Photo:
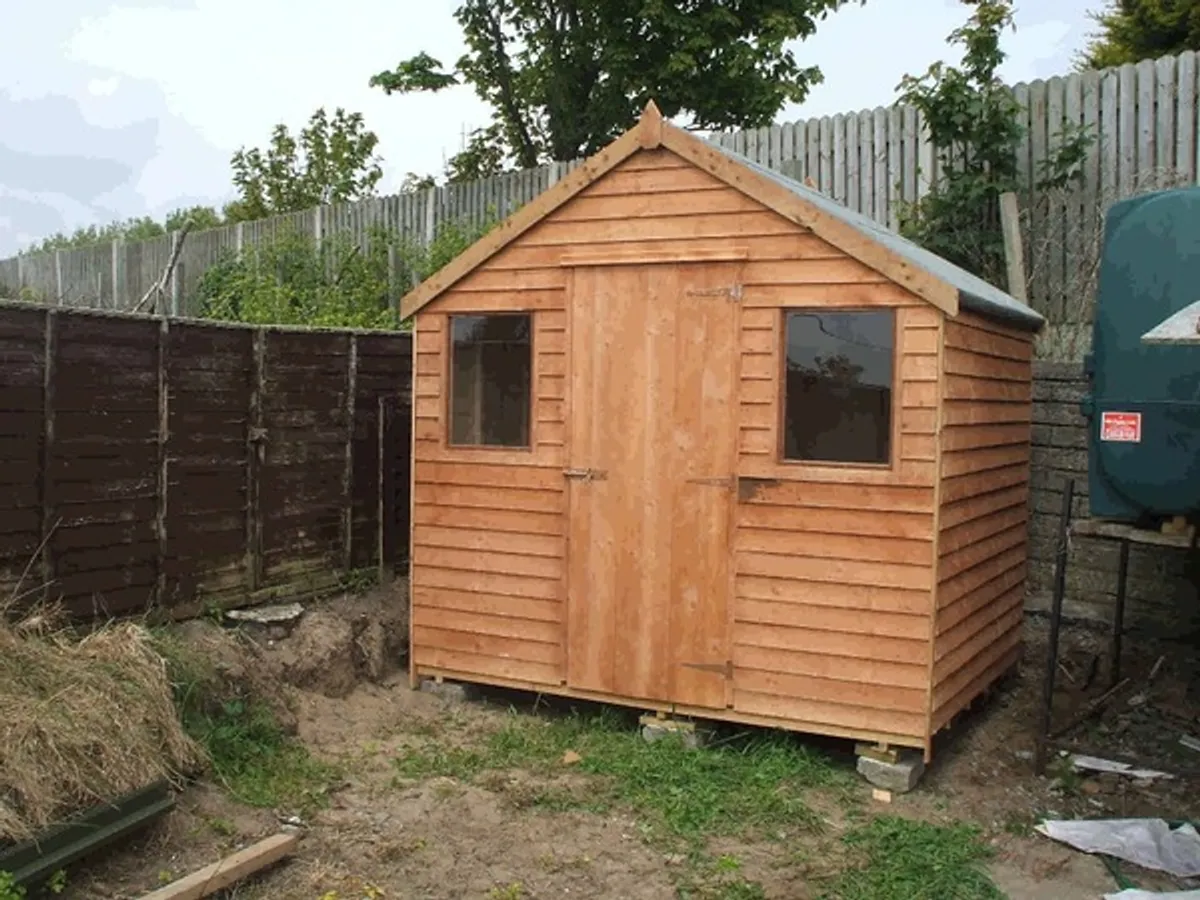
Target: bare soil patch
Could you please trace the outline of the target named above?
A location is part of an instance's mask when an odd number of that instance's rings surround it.
[[[230,893],[238,898],[393,898],[513,900],[532,898],[789,898],[817,897],[830,875],[863,860],[841,844],[847,831],[880,814],[939,824],[974,823],[995,854],[987,867],[995,884],[1012,898],[1095,899],[1118,885],[1101,862],[1031,833],[1040,817],[1149,815],[1172,819],[1200,817],[1200,782],[1183,780],[1147,785],[1116,777],[1078,778],[1057,769],[1040,778],[1032,774],[1033,725],[1040,689],[1044,627],[1031,619],[1023,669],[947,735],[919,788],[884,805],[870,800],[870,787],[849,772],[852,756],[830,763],[847,777],[804,794],[812,821],[785,834],[710,837],[701,860],[655,839],[633,802],[591,803],[607,790],[605,778],[584,771],[588,762],[520,767],[469,765],[473,748],[483,747],[513,721],[508,703],[531,704],[532,698],[494,692],[461,704],[409,689],[395,593],[375,592],[311,610],[289,638],[262,642],[224,665],[267,688],[306,748],[339,773],[322,808],[306,811],[297,857]],[[182,793],[177,810],[138,842],[71,875],[68,897],[128,899],[279,829],[281,819],[299,814],[300,803],[261,810],[236,802],[217,783],[203,782]],[[1149,669],[1164,650],[1127,641],[1126,667],[1131,676]],[[396,761],[432,749],[451,755],[422,774],[403,773]],[[1062,637],[1068,663],[1098,642],[1096,636],[1068,627]],[[1166,888],[1169,881],[1123,866],[1121,870],[1147,888]],[[1119,732],[1132,742],[1142,731],[1136,719]],[[200,640],[204,627],[192,624],[190,640]]]

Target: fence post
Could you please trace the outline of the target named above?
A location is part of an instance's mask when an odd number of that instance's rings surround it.
[[[55,305],[59,306],[63,306],[63,294],[62,263],[61,250],[54,250],[54,257],[55,279]]]
[[[349,348],[347,370],[347,393],[345,409],[347,418],[345,450],[345,462],[343,474],[343,568],[347,576],[353,567],[353,542],[354,498],[353,487],[355,420],[357,391],[358,346],[357,335],[351,334],[349,338]]]
[[[265,357],[266,329],[259,327],[253,333],[253,361],[247,439],[246,565],[249,592],[253,593],[261,587],[263,579],[261,490],[262,470],[265,459],[265,437],[262,406],[265,378]]]
[[[124,285],[125,259],[123,241],[119,238],[111,242],[111,250],[112,308],[119,310],[125,307]]]
[[[395,579],[396,534],[395,469],[394,459],[396,402],[394,396],[384,394],[378,398],[378,506],[377,510],[378,560],[378,581],[382,585]]]
[[[41,530],[41,561],[42,593],[45,600],[50,601],[51,585],[56,575],[52,547],[52,535],[58,524],[55,513],[52,469],[54,453],[55,429],[55,378],[58,337],[57,332],[58,314],[52,310],[46,310],[46,315],[43,353],[43,421],[40,494],[42,513]]]
[[[157,482],[155,527],[157,542],[155,604],[161,613],[168,608],[166,584],[167,529],[169,479],[168,475],[169,401],[168,365],[169,361],[169,319],[164,313],[159,323],[157,354],[158,427],[157,432]]]
[[[20,297],[22,291],[25,286],[24,277],[24,267],[23,265],[24,253],[18,253],[17,258],[17,286],[16,284],[17,297]]]
[[[175,230],[172,234],[171,249],[171,259],[175,260],[175,264],[172,269],[170,289],[171,291],[169,316],[179,317],[182,298],[183,279],[184,275],[183,270],[184,263],[182,258],[176,258],[180,241],[182,240],[181,232]]]
[[[916,199],[920,199],[926,196],[936,179],[935,167],[936,163],[935,149],[931,140],[928,126],[922,115],[918,111],[917,116],[918,166],[916,182]]]
[[[235,247],[237,255],[240,257],[243,251],[244,241],[244,223],[238,222],[235,226]]]
[[[430,246],[434,241],[436,229],[435,211],[437,187],[430,187],[426,192],[426,201],[424,231],[425,243],[426,247]]]

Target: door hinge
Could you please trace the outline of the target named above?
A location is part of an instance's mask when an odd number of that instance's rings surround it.
[[[727,679],[733,679],[733,666],[732,661],[727,661],[723,663],[680,663],[684,667],[721,675]]]
[[[564,477],[582,480],[588,482],[598,480],[605,480],[607,473],[602,470],[586,468],[569,468],[563,470]]]
[[[742,285],[735,282],[732,286],[719,288],[705,289],[690,289],[685,291],[685,296],[696,296],[700,297],[715,296],[723,296],[734,302],[739,302],[742,298]]]

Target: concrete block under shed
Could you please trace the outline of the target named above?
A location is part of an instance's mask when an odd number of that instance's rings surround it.
[[[900,753],[895,762],[890,762],[868,756],[859,756],[857,762],[857,770],[871,785],[896,793],[905,793],[910,791],[917,785],[925,770],[924,758],[918,752],[906,751]]]
[[[445,700],[456,703],[466,702],[472,699],[471,686],[456,682],[452,682],[430,678],[421,679],[419,686],[420,691],[440,697]]]
[[[680,737],[684,745],[690,749],[696,749],[704,746],[707,742],[708,733],[703,729],[697,729],[694,723],[647,714],[639,719],[643,739],[648,743],[653,743],[671,735],[676,735]]]

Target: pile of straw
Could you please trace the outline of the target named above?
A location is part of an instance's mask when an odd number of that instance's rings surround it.
[[[178,784],[179,778],[203,765],[203,751],[182,731],[163,658],[154,649],[146,629],[130,623],[108,625],[80,638],[50,628],[43,616],[13,625],[0,616],[0,845],[34,837],[46,827],[164,777]]]

